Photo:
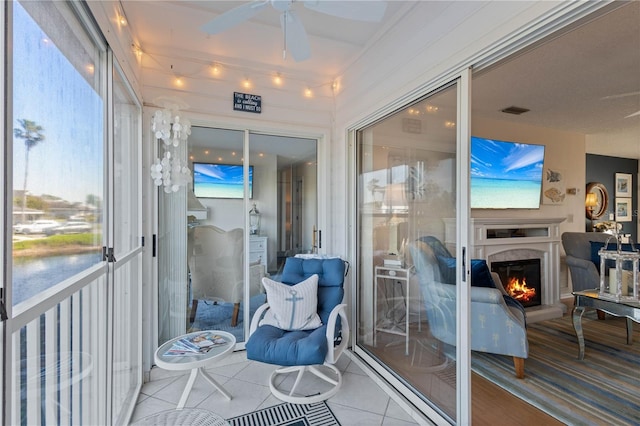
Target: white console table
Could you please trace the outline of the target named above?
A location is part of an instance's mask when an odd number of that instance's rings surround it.
[[[268,251],[267,247],[268,237],[264,236],[254,235],[250,235],[249,256],[249,262],[253,263],[259,260],[261,264],[265,266],[265,269],[268,268]]]

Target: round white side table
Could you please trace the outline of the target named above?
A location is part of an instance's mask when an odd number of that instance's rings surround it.
[[[236,341],[235,336],[227,332],[215,330],[204,330],[179,336],[166,342],[157,349],[155,353],[155,363],[160,367],[167,370],[178,371],[191,370],[190,376],[177,406],[178,411],[183,408],[187,400],[196,378],[199,373],[214,387],[230,401],[232,396],[203,369],[218,362],[232,352],[235,346]],[[207,352],[202,354],[171,356],[166,354],[178,340],[186,338],[191,338],[204,333],[210,333],[221,337],[228,342],[223,345],[216,346]]]

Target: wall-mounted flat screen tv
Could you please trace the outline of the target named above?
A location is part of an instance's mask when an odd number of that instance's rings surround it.
[[[471,136],[471,177],[470,200],[471,208],[482,209],[536,209],[540,207],[545,145],[540,145],[487,139]]]
[[[193,162],[193,190],[196,197],[201,198],[217,198],[240,199],[244,198],[244,186],[243,165],[195,162]],[[253,166],[249,166],[249,197],[253,199]]]

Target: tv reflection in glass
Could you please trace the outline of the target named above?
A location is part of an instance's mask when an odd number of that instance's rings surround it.
[[[193,190],[196,197],[201,198],[215,198],[242,199],[244,196],[244,186],[243,165],[211,163],[193,162]],[[249,198],[253,198],[253,166],[249,166]]]
[[[540,145],[487,139],[471,136],[471,143],[470,202],[471,208],[482,209],[536,209],[540,207],[540,201],[542,186],[544,155],[545,145]]]

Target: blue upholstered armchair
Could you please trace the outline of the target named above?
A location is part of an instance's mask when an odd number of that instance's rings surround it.
[[[284,367],[274,370],[269,381],[271,392],[281,400],[294,403],[312,403],[328,399],[338,391],[342,382],[341,372],[334,365],[347,345],[349,338],[349,329],[345,309],[347,305],[342,303],[344,292],[343,284],[346,271],[346,262],[338,258],[328,259],[315,259],[287,258],[281,278],[282,283],[277,283],[267,278],[263,279],[267,294],[267,303],[258,308],[252,319],[249,338],[246,345],[248,359]],[[309,371],[329,384],[329,390],[313,390],[312,395],[306,396],[296,393],[305,371]],[[308,292],[307,282],[312,284],[317,281],[317,302],[310,316],[301,312],[304,307],[304,300],[312,298]],[[288,381],[281,376],[297,372],[296,380],[289,390],[283,389]],[[286,314],[283,321],[278,322],[277,309],[284,309],[286,304],[292,305],[292,311]],[[294,317],[303,318],[306,325],[294,325]],[[309,327],[316,321],[317,326]]]
[[[612,242],[615,242],[611,234],[592,232],[564,232],[561,237],[563,246],[566,253],[566,262],[570,272],[573,291],[579,291],[592,289],[596,289],[600,288],[599,257],[598,252],[610,238]]]
[[[471,350],[512,356],[514,360],[515,373],[518,378],[524,378],[524,361],[528,356],[528,345],[524,310],[518,302],[510,298],[503,290],[497,274],[491,274],[484,260],[472,261],[471,314]],[[422,295],[426,308],[429,328],[435,339],[450,345],[456,346],[456,307],[455,260],[438,240],[432,237],[425,237],[408,245],[419,282]]]

